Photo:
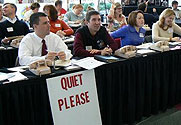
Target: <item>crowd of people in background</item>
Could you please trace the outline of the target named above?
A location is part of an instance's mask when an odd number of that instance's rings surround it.
[[[63,60],[70,59],[72,56],[66,45],[62,41],[62,37],[67,36],[74,35],[75,37],[73,48],[73,55],[81,57],[93,56],[97,54],[104,55],[111,55],[117,49],[124,46],[128,45],[132,45],[136,46],[142,44],[144,41],[146,31],[144,28],[145,23],[152,30],[152,36],[153,42],[162,41],[172,41],[181,42],[181,39],[178,37],[174,37],[173,34],[174,33],[181,35],[181,28],[173,21],[176,19],[181,19],[181,12],[178,8],[178,2],[174,0],[172,3],[172,9],[168,8],[163,11],[159,17],[157,11],[154,7],[151,13],[147,13],[148,1],[138,1],[138,6],[137,10],[133,11],[126,17],[123,13],[123,8],[121,3],[117,2],[116,3],[112,2],[112,5],[108,15],[107,16],[108,21],[106,27],[101,24],[101,16],[99,12],[95,8],[88,6],[87,11],[83,12],[84,8],[82,4],[77,4],[73,5],[72,9],[68,11],[62,8],[62,0],[57,0],[54,5],[47,4],[43,8],[43,12],[39,12],[40,4],[36,2],[31,4],[30,9],[25,14],[23,20],[19,20],[16,15],[17,9],[16,5],[12,3],[6,3],[2,6],[0,6],[0,40],[2,44],[8,44],[12,41],[8,37],[24,35],[25,36],[20,43],[19,53],[20,63],[22,65],[28,65],[34,61],[41,59],[51,59],[56,56]],[[69,24],[82,24],[80,28],[75,31],[71,28]],[[44,45],[47,50],[46,56],[41,54],[43,50],[42,45]],[[29,30],[29,26],[26,24],[29,24],[33,29],[33,33]],[[115,39],[120,39],[120,44],[116,44]],[[46,46],[44,44],[42,41],[45,41]]]

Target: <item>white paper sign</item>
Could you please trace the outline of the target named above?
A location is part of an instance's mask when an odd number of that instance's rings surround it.
[[[104,62],[99,61],[95,59],[93,58],[95,57],[88,57],[75,61],[71,62],[75,65],[77,65],[83,68],[88,69],[88,70],[93,69],[104,64],[107,64]]]
[[[78,72],[74,73],[47,79],[47,84],[50,102],[53,117],[54,123],[54,125],[102,125],[99,107],[97,93],[95,78],[94,70],[85,70],[87,71]]]

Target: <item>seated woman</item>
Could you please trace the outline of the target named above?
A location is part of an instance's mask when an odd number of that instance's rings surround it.
[[[24,16],[23,20],[29,22],[30,18],[30,17],[33,13],[37,13],[39,11],[40,5],[38,2],[34,2],[36,3],[32,3],[30,7],[30,10],[27,11],[24,15]]]
[[[48,16],[50,23],[51,27],[50,25],[50,31],[54,33],[55,33],[61,37],[71,35],[75,32],[62,20],[59,20],[58,17],[58,13],[56,9],[53,5],[45,5],[43,9],[44,11]]]
[[[119,38],[121,39],[121,45],[122,47],[126,45],[139,45],[144,42],[145,31],[146,33],[145,29],[142,28],[144,24],[144,19],[143,12],[139,10],[135,11],[133,11],[129,14],[128,19],[128,25],[124,26],[116,31],[114,31],[111,35],[114,39]]]
[[[126,17],[122,14],[122,7],[120,3],[118,1],[117,3],[113,4],[115,3],[112,4],[112,9],[111,7],[110,14],[108,16],[108,21],[109,23],[107,29],[108,27],[109,31],[114,31],[120,28],[125,25],[127,25]]]
[[[159,22],[158,20],[157,22],[153,24],[152,33],[152,38],[154,42],[161,41],[172,41],[181,42],[181,39],[178,37],[173,37],[173,33],[175,33],[179,35],[181,35],[181,27],[180,27],[176,24],[174,22],[175,14],[173,10],[169,8],[167,9],[165,9],[161,14],[159,18]]]
[[[70,23],[74,23],[78,24],[81,23],[85,16],[86,15],[82,12],[83,10],[83,6],[81,4],[77,4],[72,7],[72,11],[67,12],[64,16],[64,21]]]

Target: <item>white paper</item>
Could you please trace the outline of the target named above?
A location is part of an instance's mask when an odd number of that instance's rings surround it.
[[[138,49],[147,49],[154,43],[147,43],[143,44],[135,47]]]
[[[74,65],[73,65],[66,67],[65,70],[70,71],[76,70],[81,68],[81,67]]]
[[[14,74],[13,72],[14,76],[8,79],[10,83],[11,82],[15,82],[16,81],[28,79],[28,78],[19,72],[15,72]]]
[[[170,48],[170,50],[174,50],[181,49],[181,46],[175,46],[174,48]]]
[[[23,72],[27,70],[25,69],[29,69],[29,66],[17,66],[19,67],[8,68],[8,70],[13,71],[19,72]]]
[[[140,49],[142,50],[137,50],[137,53],[142,54],[152,53],[156,51],[153,50],[145,49]]]
[[[181,46],[181,42],[169,42],[170,45],[176,45],[180,44]]]
[[[87,57],[82,59],[81,59],[77,61],[73,61],[72,63],[81,67],[90,70],[88,69],[93,69],[104,64],[107,64],[104,62],[102,62],[94,59],[94,57]]]
[[[74,36],[73,36],[66,38],[66,37],[62,39],[65,43],[73,43],[74,41]]]
[[[14,76],[16,76],[12,73],[1,73],[0,71],[0,81],[2,81]]]

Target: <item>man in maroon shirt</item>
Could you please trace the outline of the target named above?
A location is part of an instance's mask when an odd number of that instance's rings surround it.
[[[86,15],[86,17],[87,25],[84,26],[78,29],[75,35],[74,45],[73,47],[74,51],[74,55],[80,57],[85,57],[97,55],[110,55],[117,49],[117,45],[111,36],[110,36],[105,27],[101,26],[101,18],[99,12],[98,12],[94,10],[93,11],[89,11]]]

